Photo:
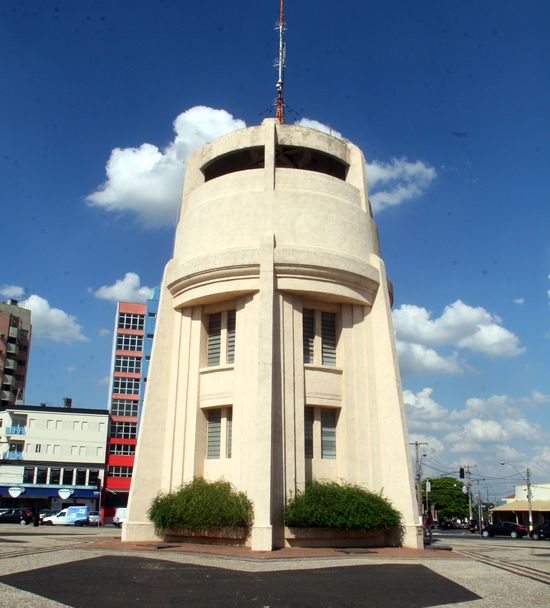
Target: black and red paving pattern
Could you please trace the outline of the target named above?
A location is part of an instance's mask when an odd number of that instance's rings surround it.
[[[138,606],[194,608],[210,607],[221,608],[423,608],[480,599],[477,595],[421,565],[394,564],[277,571],[254,573],[217,568],[176,563],[162,560],[123,556],[104,556],[0,577],[0,582],[76,608],[96,608],[103,605],[112,608],[125,608]]]

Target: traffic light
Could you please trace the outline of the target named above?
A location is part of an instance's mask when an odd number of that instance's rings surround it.
[[[460,479],[464,479],[465,475],[465,472],[463,467],[460,467],[459,470],[459,477]]]

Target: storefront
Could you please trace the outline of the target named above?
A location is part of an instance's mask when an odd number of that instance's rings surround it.
[[[0,507],[29,509],[33,514],[43,509],[49,509],[56,512],[65,507],[77,504],[87,506],[92,510],[98,510],[99,491],[96,487],[84,488],[58,487],[39,487],[35,485],[18,484],[12,486],[0,485]]]

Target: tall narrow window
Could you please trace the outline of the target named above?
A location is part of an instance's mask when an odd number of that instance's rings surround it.
[[[58,485],[60,482],[60,469],[58,468],[51,468],[50,471],[50,478],[49,483],[54,485]]]
[[[306,407],[304,411],[304,436],[305,454],[305,458],[309,459],[313,458],[313,430],[314,412],[314,408],[310,407]]]
[[[231,310],[227,312],[227,364],[234,364],[235,352],[235,328],[236,310]]]
[[[208,324],[208,335],[207,358],[207,366],[216,366],[220,365],[221,345],[221,313],[217,313],[215,314],[209,315]]]
[[[315,326],[315,311],[311,309],[303,309],[303,351],[304,363],[311,364],[314,362],[314,348]]]
[[[326,459],[336,459],[336,409],[321,408],[321,458]]]
[[[207,459],[216,459],[220,458],[221,440],[221,409],[209,409],[207,415]]]
[[[232,413],[233,409],[231,407],[226,409],[226,457],[231,459],[232,455]]]
[[[336,314],[329,312],[321,312],[321,330],[322,352],[322,364],[328,366],[336,366]]]

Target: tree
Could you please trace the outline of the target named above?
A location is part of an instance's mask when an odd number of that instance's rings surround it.
[[[462,481],[452,477],[441,477],[430,480],[431,490],[428,495],[428,502],[430,506],[435,508],[438,514],[439,520],[450,519],[454,517],[463,518],[467,518],[469,513],[468,496],[463,490],[464,485]],[[422,489],[424,501],[426,503],[426,482],[422,481]]]

